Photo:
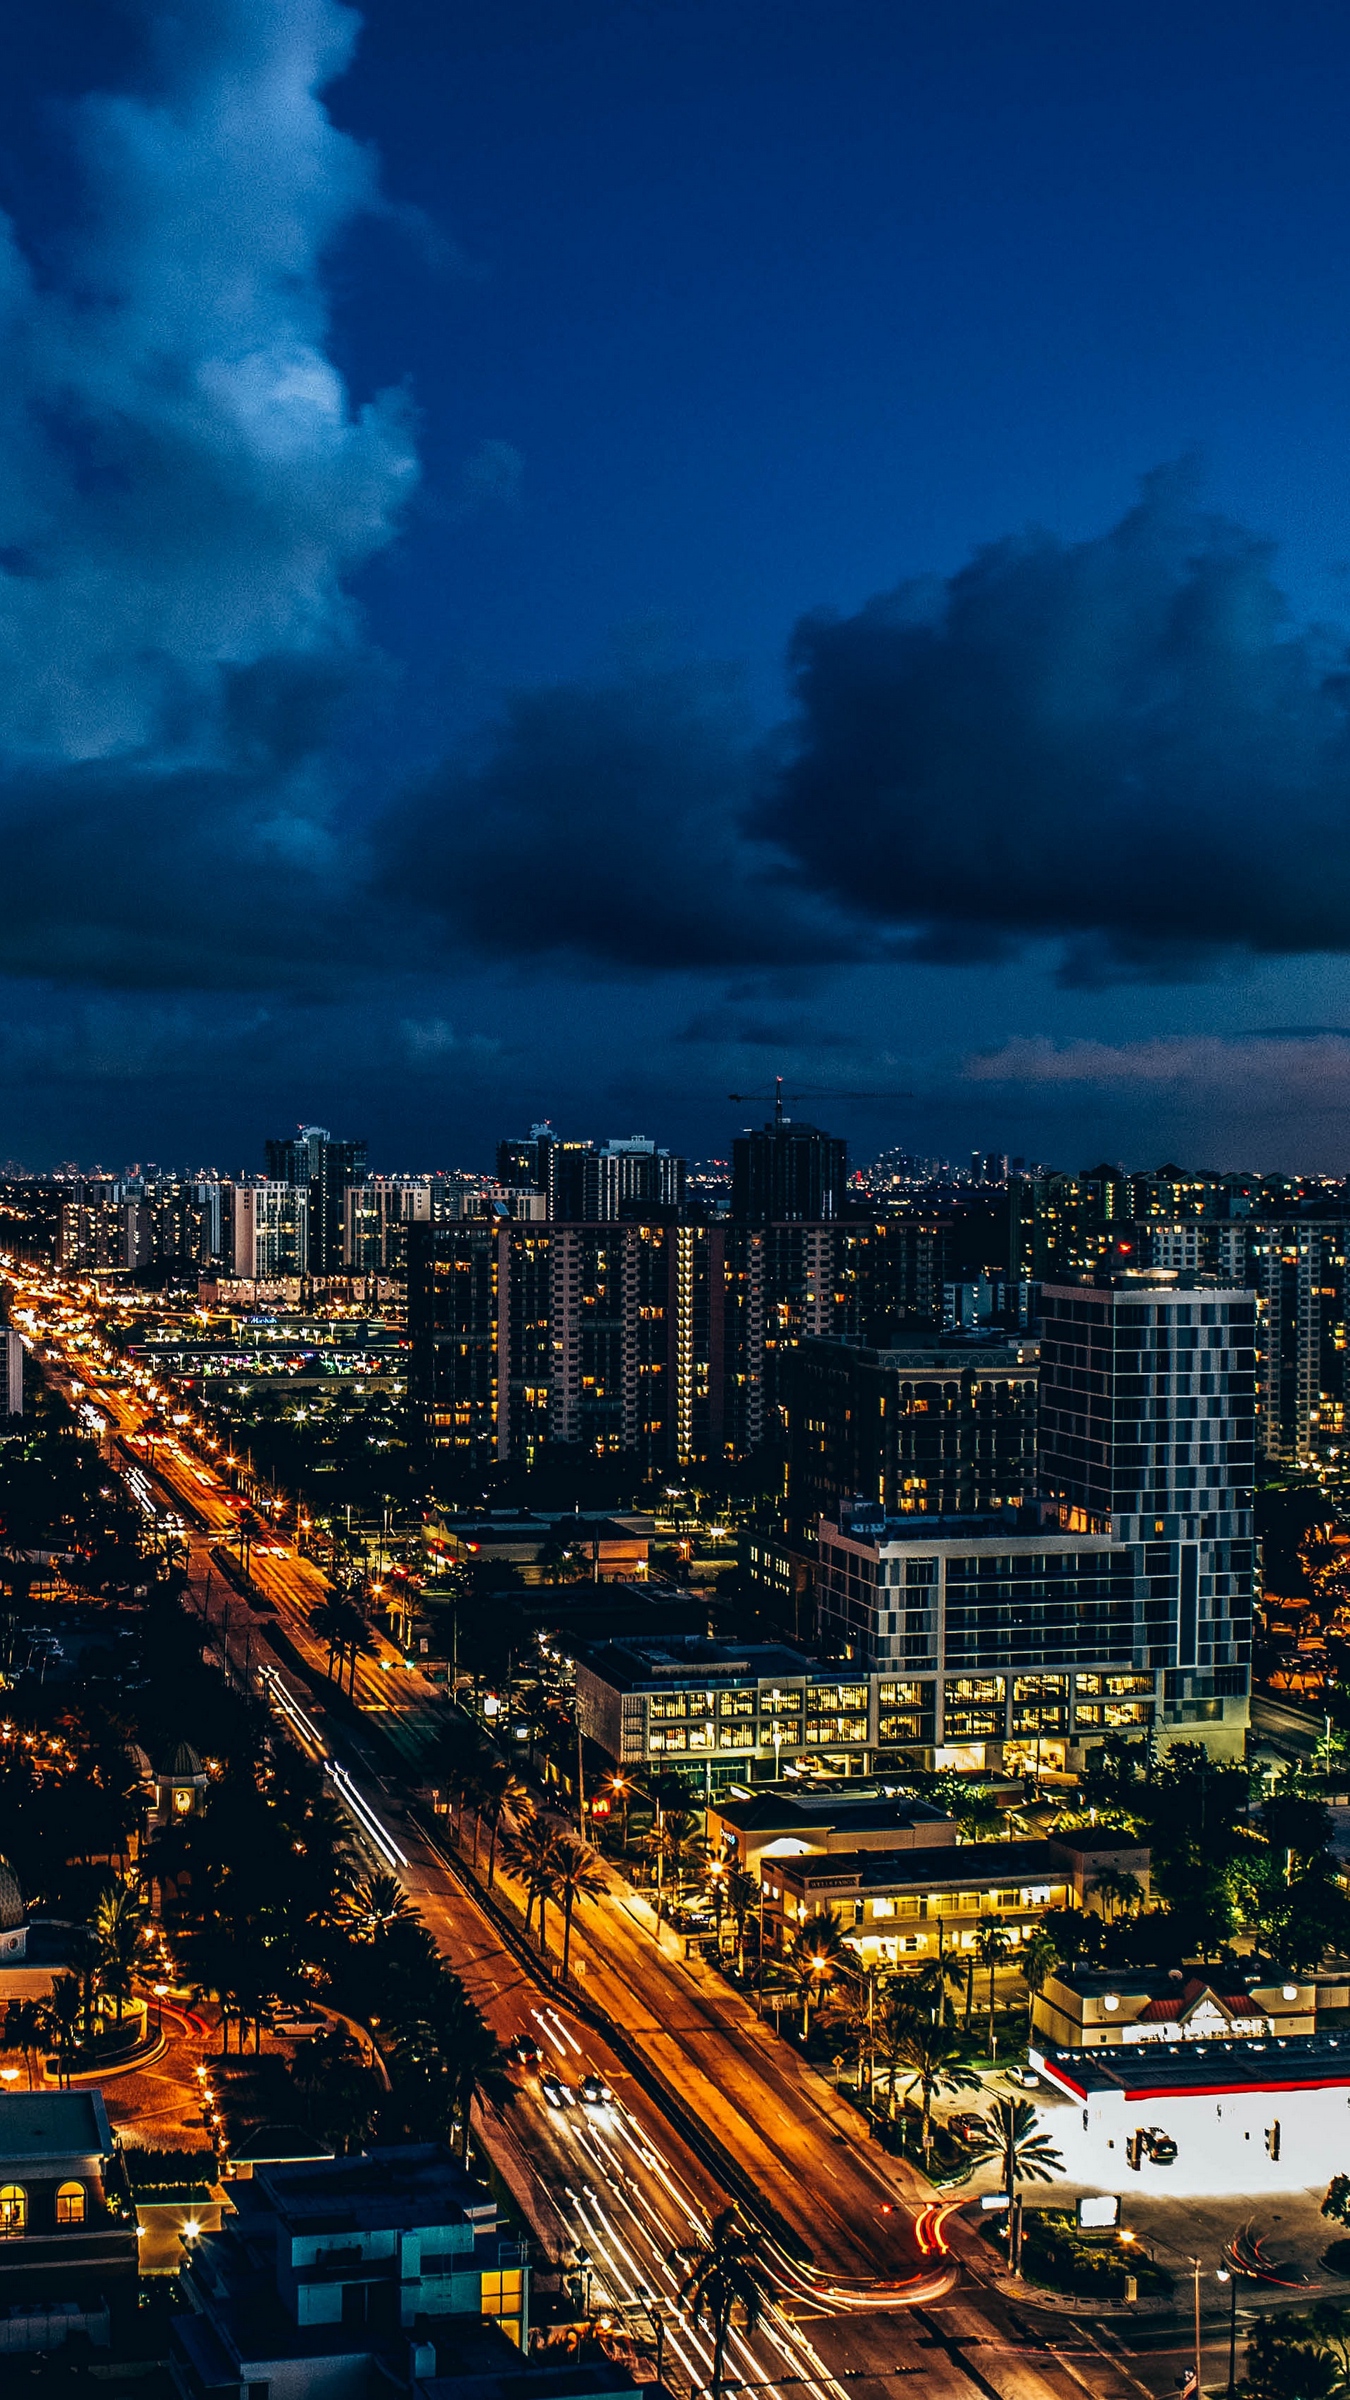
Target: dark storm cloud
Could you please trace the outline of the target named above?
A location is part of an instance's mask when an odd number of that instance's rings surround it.
[[[317,93],[348,60],[357,20],[334,0],[215,0],[211,8],[143,7],[153,78],[145,91],[85,98],[70,123],[83,197],[79,232],[36,273],[6,219],[0,230],[0,838],[7,871],[0,965],[126,982],[285,980],[299,961],[324,950],[347,872],[329,827],[335,780],[326,748],[332,704],[359,662],[361,642],[343,579],[389,538],[416,470],[401,403],[388,397],[354,408],[330,359],[319,269],[326,246],[376,195],[366,154],[329,122]]]
[[[1289,954],[1350,947],[1350,748],[1344,639],[1291,627],[1266,546],[1240,527],[1200,513],[1187,472],[1151,477],[1138,506],[1105,535],[1074,545],[1034,532],[989,546],[946,584],[906,584],[847,618],[811,617],[798,626],[790,657],[799,712],[798,748],[760,819],[811,880],[865,918],[911,929],[912,954],[961,960],[1037,936],[1063,937],[1068,975],[1184,975],[1237,951]]]
[[[448,770],[419,793],[401,821],[390,870],[404,892],[444,909],[462,934],[496,952],[568,949],[597,961],[658,967],[891,955],[961,964],[1007,956],[1034,940],[1056,940],[1068,980],[1193,978],[1241,955],[1350,948],[1350,681],[1343,637],[1291,625],[1265,542],[1198,507],[1190,471],[1169,469],[1149,479],[1138,505],[1107,534],[1073,545],[1036,531],[991,544],[950,580],[907,583],[848,617],[810,616],[799,623],[789,651],[797,718],[756,750],[694,677],[671,676],[617,689],[562,688],[517,699],[476,771]]]
[[[512,698],[480,761],[448,766],[417,791],[387,829],[385,882],[388,893],[444,912],[458,936],[491,953],[524,958],[569,955],[622,967],[669,969],[860,955],[879,946],[804,891],[773,844],[745,830],[766,765],[726,680],[705,670],[643,674],[609,686],[556,686]]]

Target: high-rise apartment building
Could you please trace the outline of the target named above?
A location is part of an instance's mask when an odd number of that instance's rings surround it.
[[[1250,1278],[1260,1298],[1258,1397],[1258,1441],[1265,1458],[1281,1466],[1298,1466],[1333,1460],[1345,1454],[1347,1418],[1347,1328],[1350,1324],[1350,1292],[1346,1261],[1350,1258],[1350,1229],[1344,1219],[1304,1218],[1251,1224],[1245,1228]]]
[[[1039,1441],[1041,1490],[1069,1527],[1102,1528],[1134,1551],[1142,1580],[1168,1600],[1170,1615],[1166,1700],[1192,1721],[1242,1728],[1247,1720],[1253,1591],[1257,1309],[1254,1291],[1152,1274],[1043,1288]]]
[[[807,1339],[781,1362],[780,1396],[785,1446],[785,1523],[792,1538],[813,1543],[820,1517],[835,1518],[860,1495],[889,1515],[972,1516],[1019,1509],[1036,1496],[1037,1344],[1028,1338],[995,1334],[972,1343],[931,1340],[881,1348]]]
[[[344,1244],[344,1192],[366,1179],[367,1147],[365,1140],[334,1140],[328,1128],[302,1125],[294,1138],[266,1141],[268,1179],[304,1189],[307,1195],[309,1273],[328,1276],[342,1271]]]
[[[644,1135],[615,1138],[599,1148],[591,1141],[561,1140],[548,1124],[536,1124],[528,1137],[497,1144],[497,1183],[504,1190],[535,1191],[544,1197],[543,1215],[548,1221],[589,1223],[614,1221],[651,1210],[679,1209],[687,1197],[687,1161]]]
[[[847,1175],[847,1150],[845,1142],[809,1124],[788,1119],[782,1113],[781,1097],[773,1119],[735,1139],[733,1148],[732,1216],[740,1223],[758,1225],[837,1219],[842,1213]]]
[[[432,1221],[433,1190],[428,1177],[376,1176],[346,1187],[343,1196],[343,1230],[342,1263],[346,1272],[369,1274],[395,1274],[406,1269],[409,1224]]]
[[[305,1185],[272,1178],[223,1186],[227,1262],[234,1276],[255,1280],[302,1276],[310,1271],[309,1242],[309,1191]]]

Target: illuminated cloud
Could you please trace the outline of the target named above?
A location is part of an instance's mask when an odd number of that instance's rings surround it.
[[[139,92],[86,97],[71,126],[83,194],[78,230],[40,273],[0,219],[0,322],[7,368],[0,390],[0,829],[10,869],[2,949],[6,965],[134,982],[228,978],[320,948],[341,868],[326,827],[331,777],[315,768],[333,703],[359,656],[360,634],[342,579],[390,538],[416,470],[402,403],[388,396],[354,408],[329,354],[319,260],[340,229],[376,197],[368,156],[328,120],[318,92],[347,62],[358,20],[333,0],[219,0],[210,9],[162,9],[153,20],[153,82]]]

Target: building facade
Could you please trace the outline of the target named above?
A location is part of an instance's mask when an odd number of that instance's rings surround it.
[[[1048,1285],[1043,1289],[1039,1444],[1041,1489],[1068,1526],[1101,1529],[1131,1553],[1145,1625],[1157,1624],[1149,1604],[1164,1598],[1170,1618],[1163,1723],[1204,1728],[1206,1741],[1239,1745],[1247,1727],[1255,1563],[1252,1507],[1255,1462],[1257,1300],[1251,1289],[1169,1279],[1156,1273],[1103,1278],[1091,1284]],[[1151,1632],[1141,1647],[1151,1658],[1157,1647]]]
[[[884,1350],[806,1339],[784,1360],[779,1384],[786,1454],[786,1521],[793,1533],[813,1535],[822,1515],[834,1518],[858,1494],[875,1501],[884,1514],[959,1515],[1018,1509],[1035,1495],[1038,1347],[1031,1339],[993,1336],[980,1340],[914,1342]]]

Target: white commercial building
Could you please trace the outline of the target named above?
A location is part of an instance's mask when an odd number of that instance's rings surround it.
[[[1137,2188],[1162,2195],[1259,2195],[1324,2186],[1334,2174],[1350,2171],[1350,2035],[1317,2035],[1135,2044],[1075,2051],[1032,2048],[1030,2059],[1057,2096],[1041,2125],[1062,2156],[1069,2181],[1126,2196]]]

